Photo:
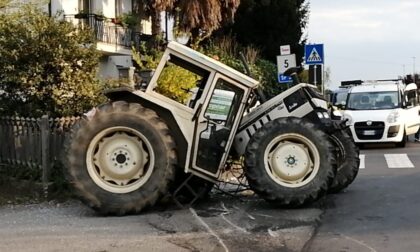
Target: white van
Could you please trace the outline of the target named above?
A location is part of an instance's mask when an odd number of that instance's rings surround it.
[[[347,124],[350,126],[351,132],[356,143],[368,143],[395,142],[399,147],[404,147],[406,142],[407,136],[414,134],[419,130],[420,124],[420,108],[417,93],[417,87],[415,83],[405,85],[400,81],[379,81],[377,82],[366,82],[361,85],[355,86],[350,89],[343,114],[343,120],[347,120]]]

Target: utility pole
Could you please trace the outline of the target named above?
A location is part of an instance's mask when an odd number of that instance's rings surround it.
[[[416,83],[416,80],[415,77],[416,79],[415,74],[415,63],[416,57],[412,57],[413,59],[413,82]]]

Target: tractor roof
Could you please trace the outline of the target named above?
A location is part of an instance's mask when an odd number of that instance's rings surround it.
[[[187,57],[212,69],[236,81],[240,82],[249,87],[253,88],[257,86],[259,82],[244,74],[218,61],[203,54],[183,45],[176,42],[170,42],[167,48],[174,51],[186,56]]]

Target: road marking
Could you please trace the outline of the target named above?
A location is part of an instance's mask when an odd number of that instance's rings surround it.
[[[384,154],[388,167],[389,168],[414,168],[414,167],[413,163],[409,159],[407,154]]]
[[[222,201],[221,205],[224,211],[220,215],[222,218],[224,220],[230,225],[236,229],[244,233],[249,233],[246,229],[239,226],[238,226],[226,218],[225,215],[230,214],[231,211],[225,207],[224,203]]]
[[[365,169],[365,155],[363,154],[359,154],[360,163],[359,165],[359,169]]]
[[[210,234],[214,236],[224,249],[227,252],[229,252],[229,250],[223,241],[210,227],[203,219],[199,217],[195,210],[191,207],[189,209],[192,215],[205,227]]]
[[[377,252],[376,250],[368,245],[364,242],[351,237],[347,236],[343,234],[338,234],[341,236],[362,246],[368,249],[372,252]]]

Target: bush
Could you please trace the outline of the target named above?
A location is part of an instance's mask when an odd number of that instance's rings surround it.
[[[241,51],[243,53],[249,66],[251,73],[251,77],[259,81],[264,92],[268,98],[272,97],[282,92],[286,88],[277,82],[277,66],[271,62],[263,59],[259,57],[259,50],[251,46],[242,46],[236,42],[234,38],[229,36],[220,38],[214,41],[210,41],[207,46],[201,49],[202,52],[221,61],[225,64],[241,72],[245,73],[245,70],[239,55]]]
[[[2,114],[37,117],[48,112],[51,116],[63,116],[79,114],[102,101],[101,87],[96,77],[99,56],[95,47],[96,43],[92,31],[78,27],[55,17],[50,17],[35,7],[25,5],[15,12],[7,13],[0,13],[0,106]]]

